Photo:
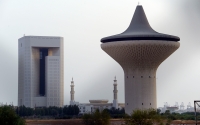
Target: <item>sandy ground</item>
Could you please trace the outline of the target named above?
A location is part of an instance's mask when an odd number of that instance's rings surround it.
[[[53,119],[48,119],[50,120],[26,120],[26,125],[85,125],[83,124],[81,119],[66,119],[60,120],[62,119],[57,120]],[[113,119],[110,121],[111,125],[121,125],[125,122],[123,120],[119,119]]]
[[[48,119],[50,120],[26,120],[26,125],[85,125],[83,124],[81,119],[64,119],[60,120],[62,119],[57,120],[53,119]],[[176,120],[172,121],[171,125],[195,125],[195,121],[193,120]],[[121,119],[111,119],[110,123],[112,123],[109,125],[123,125],[124,121]],[[200,121],[199,120],[198,125],[200,125]]]

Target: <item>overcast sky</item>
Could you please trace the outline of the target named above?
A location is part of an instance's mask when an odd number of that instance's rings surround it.
[[[111,103],[113,100],[113,81],[115,74],[118,81],[118,98],[119,102],[124,102],[124,74],[122,69],[119,64],[106,54],[100,47],[100,38],[120,33],[124,31],[128,27],[138,2],[135,0],[0,0],[0,88],[0,102],[7,103],[13,102],[17,106],[18,90],[18,39],[24,35],[47,36],[59,36],[64,37],[64,91],[64,105],[69,104],[70,98],[70,86],[71,78],[74,77],[75,89],[75,101],[86,102],[91,99],[108,99]],[[160,65],[157,72],[157,101],[158,107],[163,106],[164,102],[168,102],[172,107],[177,101],[180,105],[183,101],[186,107],[189,101],[193,104],[193,100],[200,100],[200,0],[138,0],[143,7],[149,22],[153,29],[159,32],[179,36],[180,38],[180,48]]]

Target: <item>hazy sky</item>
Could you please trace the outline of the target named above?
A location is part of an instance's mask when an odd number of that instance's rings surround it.
[[[90,99],[108,99],[111,103],[113,100],[113,81],[115,74],[118,81],[118,98],[119,102],[124,102],[124,74],[122,69],[119,64],[106,54],[100,47],[100,38],[120,33],[124,31],[128,27],[138,2],[135,0],[0,0],[0,87],[0,102],[7,103],[13,102],[17,106],[18,88],[18,39],[24,35],[53,36],[60,36],[64,37],[64,83],[65,87],[64,98],[64,105],[69,104],[70,96],[70,86],[71,78],[74,77],[75,89],[75,101],[86,102]],[[193,105],[193,100],[200,100],[200,0],[138,0],[144,9],[149,22],[153,29],[159,32],[179,36],[180,38],[180,48],[159,66],[157,73],[157,101],[158,107],[163,106],[164,102],[168,102],[171,106],[178,102],[179,104],[184,101],[185,107],[190,101]]]

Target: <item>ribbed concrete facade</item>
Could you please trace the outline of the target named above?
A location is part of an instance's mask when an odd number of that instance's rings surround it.
[[[120,64],[124,71],[125,85],[125,109],[126,113],[130,114],[134,109],[140,109],[157,108],[156,89],[156,71],[159,65],[176,50],[179,48],[180,44],[179,42],[166,41],[148,40],[140,40],[136,41],[124,41],[110,42],[101,44],[101,48],[115,60]]]

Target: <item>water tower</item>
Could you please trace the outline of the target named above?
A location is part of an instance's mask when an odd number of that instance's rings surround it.
[[[101,39],[102,45],[101,43],[101,48],[116,61],[120,64],[124,71],[125,87],[125,112],[129,114],[135,109],[140,109],[157,108],[156,85],[156,72],[159,65],[175,51],[179,48],[180,44],[179,42],[180,38],[175,36],[159,33],[153,30],[149,24],[142,6],[138,5],[136,9],[131,22],[129,26],[123,33],[107,37]],[[119,20],[118,21],[122,20],[122,18]]]

